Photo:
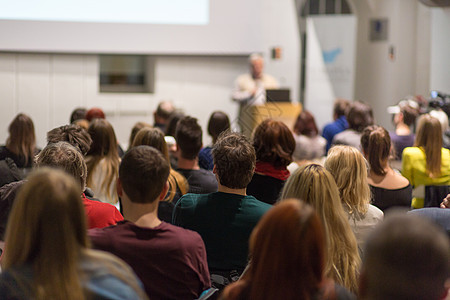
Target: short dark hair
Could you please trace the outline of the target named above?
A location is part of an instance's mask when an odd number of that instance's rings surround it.
[[[342,116],[345,116],[350,105],[350,101],[343,99],[337,99],[334,104],[334,112],[333,110],[334,115],[338,118]]]
[[[197,119],[189,116],[186,116],[178,121],[175,134],[175,137],[177,144],[181,151],[181,156],[186,159],[190,159],[192,160],[196,158],[202,146],[202,129],[198,123]]]
[[[253,144],[256,154],[256,160],[270,163],[276,167],[287,167],[292,161],[292,155],[295,149],[295,141],[292,133],[286,125],[282,122],[270,119],[265,119],[255,130],[253,140]]]
[[[358,132],[362,132],[364,128],[370,125],[373,125],[374,121],[372,108],[367,104],[363,102],[359,101],[354,101],[350,106],[346,117],[349,125],[349,128],[354,130]]]
[[[215,143],[218,137],[222,132],[230,129],[230,122],[228,117],[227,114],[221,111],[216,111],[212,113],[208,122],[208,133],[213,139],[213,143]]]
[[[92,143],[92,140],[89,133],[85,129],[80,126],[73,124],[70,125],[65,125],[55,128],[51,130],[47,133],[47,140],[48,144],[60,142],[67,142],[76,148],[85,156],[88,152]]]
[[[130,149],[123,157],[119,169],[119,178],[125,192],[133,203],[150,203],[154,202],[162,191],[167,181],[170,170],[169,164],[160,152],[151,146],[141,145]]]
[[[417,108],[415,108],[409,105],[405,105],[400,107],[402,115],[403,115],[403,122],[408,126],[414,125],[419,114],[419,109]]]
[[[255,151],[248,139],[244,136],[242,134],[229,132],[223,132],[218,138],[212,150],[213,158],[220,184],[226,187],[234,189],[239,189],[247,187],[251,180],[254,172],[256,159]]]
[[[83,119],[87,119],[86,118],[87,109],[85,108],[75,108],[72,113],[70,117],[70,123],[72,123],[77,120]]]

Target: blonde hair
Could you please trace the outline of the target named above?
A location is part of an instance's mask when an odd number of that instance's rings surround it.
[[[298,198],[313,206],[320,218],[323,224],[327,245],[327,257],[325,265],[325,274],[353,292],[357,292],[357,277],[361,261],[359,255],[356,239],[352,231],[339,199],[337,186],[332,176],[324,167],[317,164],[310,164],[301,167],[289,177],[282,191],[281,199]]]
[[[441,124],[437,118],[433,117],[429,114],[424,114],[419,118],[417,131],[414,146],[419,147],[425,152],[426,160],[426,169],[429,173],[429,176],[432,177],[439,176],[441,172],[441,156],[443,141]]]
[[[368,176],[368,170],[367,163],[361,152],[357,149],[350,146],[339,145],[331,148],[328,153],[324,166],[333,176],[339,189],[339,194],[344,207],[352,218],[360,219],[364,217],[368,210],[371,198],[371,193],[367,178]]]

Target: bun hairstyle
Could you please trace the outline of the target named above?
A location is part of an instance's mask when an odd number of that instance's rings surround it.
[[[361,145],[364,153],[368,161],[370,166],[370,170],[377,175],[382,176],[386,175],[386,171],[384,169],[387,163],[390,154],[391,146],[391,140],[388,132],[385,128],[375,125],[364,128],[361,138]]]

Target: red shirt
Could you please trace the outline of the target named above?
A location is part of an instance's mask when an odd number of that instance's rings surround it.
[[[123,220],[123,217],[117,209],[117,208],[110,204],[88,199],[83,192],[82,198],[86,213],[87,216],[88,226],[89,229],[94,228],[101,228],[116,224],[118,222]]]

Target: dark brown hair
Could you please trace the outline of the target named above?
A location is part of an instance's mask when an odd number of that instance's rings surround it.
[[[25,160],[25,165],[27,165],[33,161],[33,157],[35,153],[36,140],[35,133],[34,125],[32,120],[29,116],[22,113],[19,113],[13,120],[10,124],[8,128],[9,136],[6,142],[6,148],[13,153],[18,156],[22,156]]]
[[[64,141],[69,143],[80,151],[85,156],[88,152],[92,143],[92,140],[89,134],[85,129],[80,126],[73,124],[69,125],[65,125],[55,128],[51,130],[47,133],[47,140],[48,144],[60,142]]]
[[[318,135],[318,129],[313,115],[308,111],[303,110],[298,116],[293,129],[294,132],[299,135],[304,135],[310,137],[314,137]]]
[[[391,140],[388,132],[385,128],[375,125],[364,128],[361,138],[361,143],[362,149],[368,161],[370,166],[370,170],[377,175],[382,176],[386,175],[386,171],[384,169],[387,164],[391,149]]]
[[[75,108],[72,113],[70,117],[70,123],[72,124],[74,121],[82,119],[86,119],[86,115],[87,111],[86,108],[82,108],[78,107],[80,108]]]
[[[124,156],[120,165],[119,172],[119,178],[125,192],[129,197],[132,202],[139,203],[151,203],[155,201],[162,191],[167,181],[170,169],[169,164],[160,152],[154,148],[146,145],[141,145],[130,149]]]
[[[150,124],[143,122],[137,122],[133,127],[131,131],[130,137],[129,140],[128,148],[130,149],[131,148],[135,137],[139,130],[145,127],[151,128],[152,127]]]
[[[197,121],[197,119],[189,116],[186,116],[178,121],[175,134],[175,138],[178,146],[181,151],[181,155],[183,158],[192,160],[197,158],[199,152],[202,146],[202,130],[200,126]]]
[[[255,149],[257,161],[267,162],[272,164],[276,167],[285,167],[292,162],[292,155],[295,149],[295,140],[289,128],[282,122],[270,119],[265,119],[255,130],[253,140],[253,145]]]
[[[216,142],[218,137],[222,132],[230,129],[230,122],[228,116],[224,112],[220,111],[216,111],[212,113],[208,122],[208,134],[212,137],[213,141],[213,145]]]
[[[334,104],[334,109],[333,111],[334,115],[338,118],[342,116],[345,116],[350,105],[350,101],[343,99],[337,99]]]
[[[220,184],[229,188],[236,189],[246,188],[250,182],[254,173],[256,158],[255,151],[254,149],[246,137],[238,133],[226,132],[221,133],[218,139],[212,150],[213,158]]]
[[[176,128],[179,120],[184,117],[184,114],[180,112],[174,111],[170,116],[167,122],[165,133],[166,136],[171,136],[175,137]]]
[[[419,109],[417,108],[415,108],[409,105],[405,105],[400,107],[402,115],[403,115],[403,122],[408,126],[414,125],[419,114]]]
[[[367,104],[363,102],[358,101],[354,101],[351,105],[346,116],[349,126],[349,128],[354,130],[358,132],[362,132],[364,128],[370,125],[373,125],[374,121],[372,108]]]

